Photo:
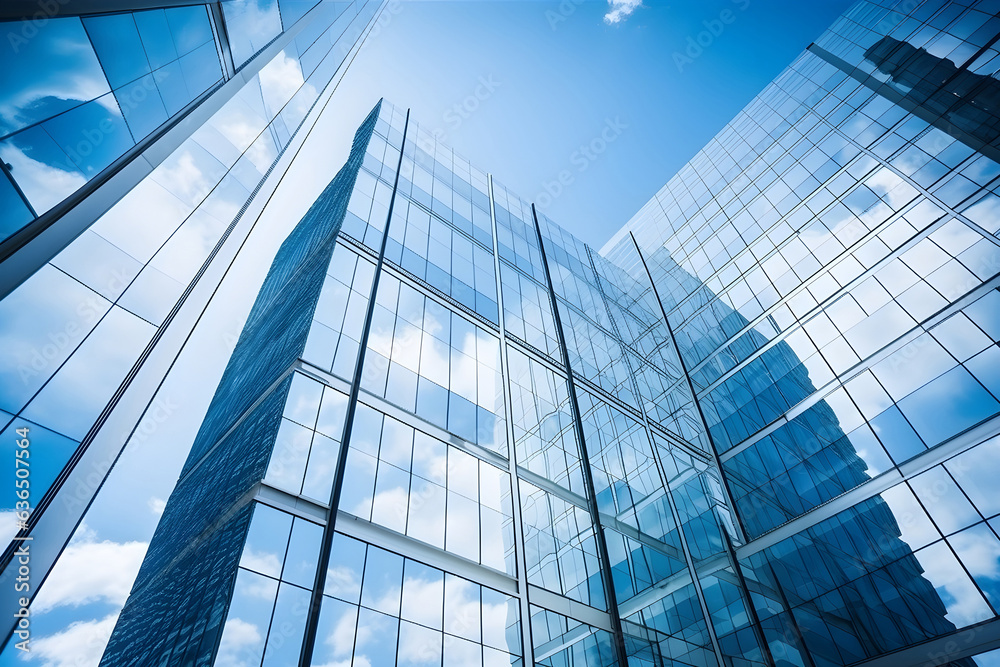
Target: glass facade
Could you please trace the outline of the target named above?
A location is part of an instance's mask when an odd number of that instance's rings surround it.
[[[998,523],[986,478],[1000,471],[997,442],[1000,387],[997,383],[1000,246],[995,191],[1000,173],[994,95],[999,24],[991,2],[858,2],[783,72],[605,246],[603,254],[633,275],[650,275],[707,428],[726,497],[735,514],[732,549],[774,664],[995,664],[997,612]]]
[[[10,31],[12,38],[4,41],[0,55],[5,70],[0,127],[0,157],[5,163],[5,205],[0,233],[1,241],[66,198],[207,90],[223,80],[223,71],[207,5],[197,5],[93,16],[52,18],[31,31],[31,38],[16,39],[19,31]]]
[[[37,539],[51,548],[38,548],[33,557],[33,581],[40,583],[59,560],[85,512],[92,527],[97,519],[89,509],[92,499],[117,492],[104,486],[111,467],[128,447],[141,447],[156,407],[148,401],[170,367],[150,361],[177,354],[194,321],[183,313],[198,313],[212,295],[196,291],[205,276],[219,276],[245,237],[313,123],[384,4],[379,1],[284,0],[185,4],[164,0],[163,7],[126,12],[129,3],[108,3],[107,10],[74,17],[72,5],[60,8],[57,16],[3,22],[6,37],[0,47],[0,157],[3,161],[0,248],[3,270],[29,256],[44,259],[19,282],[0,270],[0,348],[0,427],[7,442],[0,450],[14,457],[14,431],[28,427],[36,450],[31,469],[31,513],[18,515],[18,488],[6,483],[0,503],[0,585],[13,591],[19,538]],[[36,637],[52,635],[73,622],[56,612],[49,621],[39,614]],[[14,656],[10,633],[17,620],[3,608],[1,662]],[[2,596],[0,606],[16,605],[18,596]],[[129,392],[148,392],[139,400],[121,400]],[[46,664],[44,652],[28,664]]]
[[[994,92],[1000,24],[994,2],[861,0],[791,64],[598,252],[448,148],[403,110],[382,101],[359,128],[350,159],[278,251],[120,614],[100,664],[335,665],[735,666],[938,665],[991,667],[1000,663],[1000,508],[992,485],[1000,470],[1000,161]],[[262,13],[234,53],[258,50],[297,3],[231,3],[227,21]],[[53,418],[52,449],[72,453],[89,415],[65,410]],[[93,286],[95,327],[123,307]],[[24,419],[44,408],[28,403],[7,411]],[[58,374],[32,400],[59,390]],[[125,340],[141,341],[151,333],[137,326]],[[122,354],[122,344],[82,355]]]

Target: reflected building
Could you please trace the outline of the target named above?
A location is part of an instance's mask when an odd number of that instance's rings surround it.
[[[840,17],[597,252],[436,139],[407,112],[383,100],[358,129],[350,158],[278,251],[102,656],[101,664],[662,666],[995,665],[1000,659],[1000,505],[993,487],[1000,468],[1000,164],[990,153],[995,123],[988,92],[1000,66],[1000,25],[990,3],[860,1]]]
[[[890,76],[886,83],[903,95],[905,102],[952,125],[952,132],[966,132],[984,145],[978,149],[998,150],[997,140],[1000,136],[1000,83],[992,76],[960,68],[951,59],[939,57],[927,51],[891,37],[885,37],[865,51],[865,58],[877,67],[878,72]]]
[[[992,145],[997,126],[989,92],[996,86],[998,22],[992,9],[984,4],[857,2],[762,92],[608,243],[601,253],[634,275],[649,272],[708,431],[734,518],[733,552],[774,664],[825,665],[994,664],[997,645],[998,510],[987,481],[998,470],[997,330],[1000,213],[995,192],[1000,171]]]
[[[0,8],[2,83],[0,92],[0,337],[4,351],[0,374],[0,418],[9,456],[14,429],[29,428],[32,448],[30,518],[16,515],[15,485],[5,483],[0,502],[0,586],[12,590],[17,571],[14,536],[32,539],[32,581],[44,580],[129,442],[141,441],[172,407],[150,402],[236,253],[382,10],[383,0],[224,0],[220,2],[15,2]],[[10,637],[18,596],[0,596],[3,639]]]

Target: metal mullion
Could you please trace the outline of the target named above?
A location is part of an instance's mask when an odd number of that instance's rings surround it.
[[[739,538],[744,544],[747,542],[746,533],[733,501],[727,478],[723,472],[722,465],[710,434],[707,422],[692,381],[687,369],[686,364],[678,346],[673,330],[664,308],[657,289],[640,248],[634,236],[630,232],[629,234],[650,284],[656,301],[659,305],[666,328],[672,344],[676,352],[681,370],[687,382],[692,399],[702,423],[708,443],[710,456],[716,468],[719,472],[726,501],[732,511],[734,519],[734,524],[739,534]]]
[[[628,659],[613,580],[606,540],[601,523],[590,462],[570,362],[569,354],[558,308],[558,304],[544,246],[544,242],[536,209],[533,203],[531,209],[542,264],[552,304],[554,321],[562,358],[567,371],[567,385],[574,430],[576,434],[581,461],[581,467],[588,496],[599,560],[603,571],[602,581],[604,585],[606,602],[613,631],[614,640],[613,644],[619,667],[627,667]]]
[[[733,525],[738,532],[741,542],[746,543],[746,532],[742,524],[742,520],[734,504],[729,484],[711,437],[706,420],[682,355],[677,345],[674,334],[656,287],[634,235],[629,232],[630,236],[662,314],[669,337],[676,351],[681,370],[687,381],[693,402],[697,410],[708,441],[712,462],[719,474],[722,489],[733,520]],[[727,531],[723,525],[719,527],[726,545],[726,555],[737,575],[750,619],[752,629],[767,663],[773,666],[775,663],[749,591]],[[706,622],[713,640],[717,641],[702,589],[696,566],[692,560],[690,565],[696,591],[705,606]],[[681,542],[687,556],[689,548],[680,525],[678,513],[676,519]],[[673,512],[677,511],[674,505],[672,496],[668,494]],[[715,644],[721,658],[721,647]]]
[[[878,656],[853,663],[854,667],[896,667],[900,665],[927,665],[954,664],[964,658],[976,655],[1000,648],[1000,618],[995,617],[976,624],[964,627],[928,640],[910,645]]]
[[[505,432],[507,441],[514,528],[515,556],[521,617],[521,636],[523,660],[523,665],[535,665],[533,638],[531,631],[530,602],[523,523],[516,450],[516,445],[512,432],[513,418],[509,371],[500,261],[492,174],[487,174],[488,183],[495,276],[497,288],[498,318],[500,337],[500,358],[505,417]]]
[[[346,464],[361,385],[365,355],[370,335],[379,283],[382,271],[399,181],[399,176],[405,151],[410,112],[408,108],[400,145],[392,194],[387,213],[378,260],[376,265],[356,360],[355,370],[348,403],[333,486],[329,503],[330,519],[325,527],[318,562],[317,571],[307,615],[306,623],[299,663],[300,667],[309,667],[313,654],[328,566],[335,532],[337,513],[342,493]]]
[[[221,4],[221,0],[216,0],[207,5],[218,52],[224,71],[224,76],[227,81],[235,75],[236,67],[232,55],[229,36]]]
[[[711,613],[702,589],[697,567],[681,524],[679,512],[664,470],[656,452],[648,417],[639,392],[634,372],[625,354],[624,361],[629,370],[634,390],[640,407],[641,423],[645,431],[654,463],[666,493],[666,497],[677,532],[685,563],[690,573],[692,584],[701,607],[712,646],[720,665],[726,664],[711,617]],[[607,297],[598,279],[597,289],[603,301],[616,336],[620,339],[620,332],[615,324],[607,303]],[[596,277],[596,267],[588,250],[588,259]],[[752,604],[745,590],[748,605]],[[766,654],[770,659],[770,653],[765,648]],[[720,525],[720,532],[725,532],[724,528]],[[769,662],[773,667],[773,659]]]

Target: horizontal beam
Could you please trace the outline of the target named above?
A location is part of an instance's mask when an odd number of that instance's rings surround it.
[[[879,657],[852,664],[852,667],[940,667],[993,650],[1000,649],[1000,617],[970,627],[959,629],[931,640],[889,653]]]
[[[52,18],[148,9],[160,8],[198,4],[195,0],[130,0],[124,7],[122,2],[115,0],[5,0],[0,7],[0,21],[12,21],[25,20],[41,22]]]

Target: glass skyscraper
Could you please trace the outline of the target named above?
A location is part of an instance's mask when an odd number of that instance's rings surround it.
[[[119,2],[105,0],[13,1],[0,8],[0,271],[0,417],[4,454],[14,461],[18,430],[28,429],[31,450],[30,499],[25,499],[13,476],[0,493],[0,636],[9,639],[22,594],[32,599],[100,491],[125,447],[139,445],[169,406],[153,397],[236,253],[384,7],[384,0],[227,0],[205,3],[175,0]],[[20,564],[14,554],[23,544],[31,544],[31,588],[16,588]]]
[[[102,665],[338,665],[753,666],[916,665],[989,667],[1000,663],[1000,293],[1000,119],[995,75],[1000,69],[1000,7],[994,2],[861,0],[815,41],[598,252],[441,143],[409,113],[383,100],[360,126],[347,163],[279,248],[103,654]]]

